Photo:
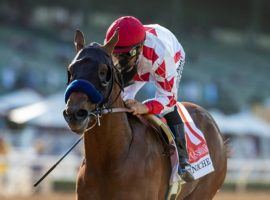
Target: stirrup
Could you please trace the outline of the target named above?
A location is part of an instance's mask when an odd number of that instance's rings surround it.
[[[190,182],[195,180],[193,176],[189,171],[190,170],[186,169],[192,167],[188,164],[185,168],[181,168],[179,165],[178,172],[179,176],[186,182]]]

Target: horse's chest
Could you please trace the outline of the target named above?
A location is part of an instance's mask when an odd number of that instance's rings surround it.
[[[111,175],[106,173],[102,174],[94,174],[89,173],[86,177],[84,173],[79,175],[77,183],[77,188],[78,200],[90,200],[94,199],[98,200],[108,199],[127,200],[125,199],[136,200],[147,199],[146,194],[155,192],[157,191],[149,191],[149,187],[145,187],[146,183],[150,180],[146,177],[143,177],[139,171],[129,171],[123,170],[122,172],[111,174]]]

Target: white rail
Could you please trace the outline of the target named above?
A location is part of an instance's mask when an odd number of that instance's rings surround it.
[[[40,156],[29,156],[29,154],[20,154],[13,154],[3,157],[0,156],[0,196],[4,194],[8,196],[13,195],[28,195],[34,193],[36,189],[33,186],[34,182],[40,178],[59,158],[61,156],[48,156],[44,155]],[[226,183],[234,183],[239,191],[245,190],[248,183],[263,183],[270,184],[270,159],[229,159],[228,164],[228,171],[226,179]],[[52,183],[56,180],[76,181],[78,169],[82,162],[82,158],[71,154],[60,163],[43,181],[38,188],[38,192],[50,192],[52,189]]]
[[[228,170],[226,180],[226,182],[231,183],[235,183],[236,185],[236,190],[241,191],[245,190],[248,183],[270,184],[270,159],[229,159],[228,164]]]
[[[40,184],[37,188],[34,188],[33,185],[59,158],[61,156],[31,156],[23,154],[12,154],[8,156],[0,156],[0,196],[25,195],[29,195],[37,191],[47,193],[52,191],[53,182],[56,180],[60,180],[75,181],[76,179],[78,169],[81,164],[82,159],[74,155],[70,155],[59,164]]]

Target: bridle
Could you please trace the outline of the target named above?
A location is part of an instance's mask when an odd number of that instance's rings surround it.
[[[96,104],[95,109],[91,111],[87,111],[87,117],[91,117],[95,119],[93,125],[86,129],[86,131],[93,128],[96,124],[100,127],[100,119],[104,114],[120,112],[126,112],[129,110],[126,108],[113,108],[112,106],[119,97],[120,96],[122,91],[124,91],[124,84],[122,75],[120,70],[113,64],[111,56],[101,48],[95,44],[94,48],[98,48],[103,51],[106,57],[108,65],[107,65],[110,71],[111,76],[108,82],[109,82],[109,88],[107,93],[106,91],[106,95],[102,101]],[[118,93],[114,99],[113,98],[113,90],[116,83],[118,85],[120,89]],[[71,75],[69,71],[67,71],[68,75],[68,80],[67,84],[68,86],[71,82]],[[63,114],[65,118],[70,117],[66,115],[65,111],[64,110]]]
[[[124,86],[122,75],[118,68],[111,62],[112,63],[110,67],[111,73],[111,79],[110,88],[108,94],[105,98],[104,100],[101,104],[97,104],[96,108],[93,111],[89,112],[88,113],[88,117],[92,116],[95,120],[95,122],[88,128],[85,130],[87,131],[93,128],[93,127],[97,125],[99,126],[101,125],[100,120],[101,116],[105,114],[121,112],[128,112],[128,109],[126,108],[113,108],[112,106],[114,103],[119,97],[124,89],[123,84]],[[114,86],[114,84],[117,84],[118,85],[120,89],[118,93],[114,99],[112,99],[112,95]]]

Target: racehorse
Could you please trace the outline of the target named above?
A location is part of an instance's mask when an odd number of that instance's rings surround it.
[[[65,96],[66,103],[66,107],[64,111],[64,116],[71,130],[79,135],[84,134],[84,138],[85,158],[79,170],[76,184],[77,200],[106,200],[110,199],[123,200],[165,200],[169,187],[169,182],[171,170],[169,157],[163,155],[163,146],[159,138],[150,127],[141,122],[139,118],[123,111],[125,106],[120,94],[123,89],[120,72],[113,64],[111,55],[118,40],[118,30],[106,44],[102,45],[95,43],[85,46],[84,37],[81,31],[77,30],[75,35],[74,42],[77,53],[74,59],[68,67],[68,85]],[[223,183],[226,175],[227,167],[227,162],[226,147],[216,123],[207,111],[199,106],[188,102],[183,104],[191,115],[196,125],[204,134],[209,150],[215,171],[199,179],[189,183],[183,184],[181,192],[176,199],[193,200],[207,200],[212,199]]]

